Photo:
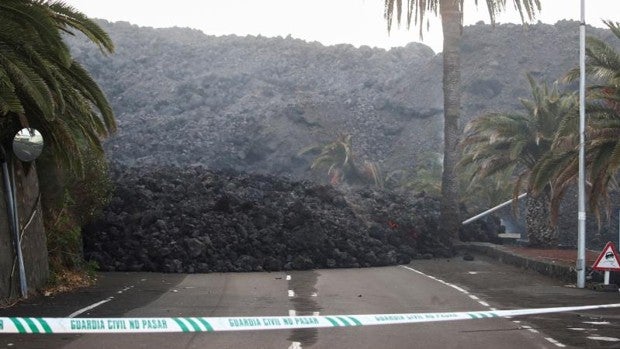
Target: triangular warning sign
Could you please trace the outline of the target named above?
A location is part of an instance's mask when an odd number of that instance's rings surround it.
[[[616,248],[613,242],[608,242],[599,256],[593,265],[592,269],[596,270],[605,271],[620,271],[620,257]]]

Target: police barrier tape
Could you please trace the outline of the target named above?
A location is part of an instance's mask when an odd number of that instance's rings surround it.
[[[228,317],[205,317],[141,318],[63,318],[19,317],[0,317],[0,333],[35,333],[40,334],[71,333],[75,334],[86,333],[151,333],[174,332],[208,332],[283,329],[321,328],[418,323],[463,320],[471,320],[502,317],[510,317],[535,314],[614,308],[620,307],[620,303],[613,304],[582,306],[507,310],[460,312],[386,314],[358,315],[302,316]]]

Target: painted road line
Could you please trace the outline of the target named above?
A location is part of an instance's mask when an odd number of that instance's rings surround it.
[[[586,324],[597,325],[610,325],[610,322],[606,321],[585,321],[582,323]]]
[[[522,326],[522,328],[528,330],[530,332],[535,333],[539,333],[539,331],[535,329],[530,326]]]
[[[286,275],[286,280],[289,281],[291,280],[291,275]]]
[[[620,338],[611,337],[597,336],[589,336],[586,338],[593,340],[611,342],[620,342]]]
[[[122,293],[127,291],[133,288],[135,286],[131,285],[133,286],[128,286],[118,291],[117,290],[117,294],[122,294]]]
[[[441,283],[467,295],[471,294],[466,290],[458,286],[437,278],[431,275],[426,274],[413,268],[407,266],[401,265],[400,267],[414,272],[424,276]]]
[[[295,317],[296,315],[296,310],[289,310],[289,316],[291,317]]]
[[[73,318],[83,313],[93,309],[97,307],[114,299],[114,297],[110,297],[106,299],[93,304],[78,310],[69,315],[68,318]]]
[[[407,266],[401,265],[402,268],[415,272],[421,275],[429,278],[439,282],[445,285],[453,288],[462,293],[466,295],[471,299],[477,301],[481,305],[490,309],[491,311],[495,312],[498,310],[495,308],[490,306],[490,304],[482,300],[478,297],[472,294],[468,291],[458,286],[437,278],[431,275],[426,274],[413,268]],[[538,333],[540,332],[528,326],[526,326],[529,332]],[[470,270],[469,274],[474,275],[479,272],[471,271]],[[507,318],[511,318],[513,316],[504,316]],[[554,340],[553,338],[549,338],[550,340]],[[520,322],[515,321],[516,324]]]
[[[404,324],[483,319],[502,317],[577,311],[599,309],[620,308],[620,303],[612,304],[565,307],[521,309],[490,311],[423,313],[385,314],[310,316],[221,317],[129,318],[58,318],[0,317],[0,333],[143,333],[184,332],[238,331],[257,330],[288,329],[367,326],[376,325]]]
[[[295,293],[294,290],[288,290],[288,297],[295,297]]]
[[[554,339],[550,337],[545,337],[546,340],[555,345],[558,347],[565,347],[567,346]]]

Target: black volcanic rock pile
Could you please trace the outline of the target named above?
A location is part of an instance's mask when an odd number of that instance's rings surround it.
[[[111,203],[100,220],[84,228],[85,259],[97,262],[102,270],[113,271],[213,272],[248,271],[377,266],[409,262],[413,258],[427,258],[450,255],[450,250],[433,237],[437,229],[438,201],[423,195],[409,198],[388,192],[370,189],[352,190],[345,195],[332,187],[305,182],[293,182],[275,177],[227,172],[215,172],[199,167],[181,169],[174,167],[116,168],[113,173],[117,188]]]

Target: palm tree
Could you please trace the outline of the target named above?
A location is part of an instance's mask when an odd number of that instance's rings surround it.
[[[567,116],[577,111],[578,102],[574,93],[560,93],[556,82],[550,90],[546,84],[539,84],[528,75],[533,100],[520,100],[528,113],[524,114],[487,114],[475,119],[467,125],[462,145],[464,145],[464,154],[460,166],[473,167],[472,181],[476,181],[505,172],[517,176],[512,193],[515,198],[519,195],[524,184],[528,197],[526,203],[526,223],[530,246],[549,246],[556,242],[557,234],[549,216],[551,188],[549,182],[536,192],[533,191],[534,171],[541,160],[550,153],[559,129],[563,128],[568,119]]]
[[[406,9],[406,19],[408,28],[412,21],[420,27],[420,35],[422,35],[425,17],[428,11],[441,17],[443,33],[443,82],[444,104],[444,158],[443,162],[440,231],[446,237],[457,237],[460,222],[458,180],[455,170],[459,157],[458,146],[460,133],[459,124],[461,85],[460,87],[460,47],[463,25],[463,0],[407,0]],[[403,13],[403,0],[385,0],[385,16],[389,32],[395,16],[399,24]],[[540,0],[513,0],[514,5],[520,12],[522,21],[525,21],[524,14],[530,19],[534,18],[534,13],[540,10]],[[506,0],[487,0],[486,2],[491,21],[494,25],[496,14],[504,10],[506,6]]]
[[[586,159],[589,206],[600,222],[600,207],[603,203],[609,210],[609,189],[614,185],[620,162],[620,54],[610,45],[597,38],[588,37],[586,52],[586,73],[595,84],[588,86],[586,111],[588,116],[587,124]],[[562,196],[578,175],[578,153],[577,120],[575,116],[571,126],[560,132],[556,138],[555,151],[545,158],[536,169],[537,174],[533,189],[538,190],[547,178],[553,178],[552,218],[556,218]],[[615,36],[620,40],[620,22],[604,21]],[[574,68],[563,78],[569,82],[577,80],[579,76],[579,68]]]
[[[53,158],[53,165],[44,169],[45,178],[56,182],[56,186],[66,190],[67,183],[53,174],[57,170],[84,176],[85,161],[104,157],[100,140],[114,130],[116,126],[112,110],[104,94],[82,66],[73,60],[69,49],[63,41],[62,36],[77,33],[85,36],[100,47],[103,53],[113,52],[113,44],[108,35],[94,22],[60,1],[32,0],[1,0],[0,5],[0,146],[2,150],[10,148],[11,141],[16,132],[23,127],[33,127],[42,132],[46,145],[44,156]],[[25,269],[36,279],[43,282],[48,269],[46,249],[37,249],[38,255],[33,258],[34,267]],[[27,238],[45,245],[45,233],[40,219],[35,219],[26,234]],[[19,186],[17,195],[21,199],[31,197],[34,202],[20,202],[20,209],[37,207],[36,193],[32,196],[32,191],[39,186]],[[36,183],[36,168],[28,166],[30,170],[29,183]],[[16,170],[17,182],[22,182],[25,172]],[[73,226],[70,232],[65,231],[65,238],[75,232],[79,232],[79,227]],[[51,196],[43,184],[41,188],[43,198]],[[0,219],[6,220],[5,212],[0,212]],[[16,169],[22,168],[19,162],[13,162]],[[32,214],[40,214],[41,210],[37,208]],[[46,213],[46,225],[50,219]],[[70,248],[64,240],[65,248]]]
[[[111,108],[103,93],[82,66],[72,59],[69,49],[62,39],[62,34],[82,33],[99,46],[103,52],[113,52],[112,40],[98,25],[79,12],[61,2],[30,0],[3,0],[0,5],[0,142],[5,145],[19,128],[28,126],[38,128],[58,159],[75,168],[81,169],[81,155],[79,141],[84,141],[94,150],[101,151],[100,139],[115,129],[115,122]]]
[[[333,185],[345,182],[352,184],[363,184],[372,183],[378,187],[383,187],[383,181],[378,166],[374,163],[366,160],[360,169],[356,163],[355,164],[351,135],[345,134],[340,134],[334,141],[321,146],[313,146],[300,150],[299,155],[318,151],[319,153],[313,161],[311,165],[311,169],[327,168],[327,172],[331,184]]]

